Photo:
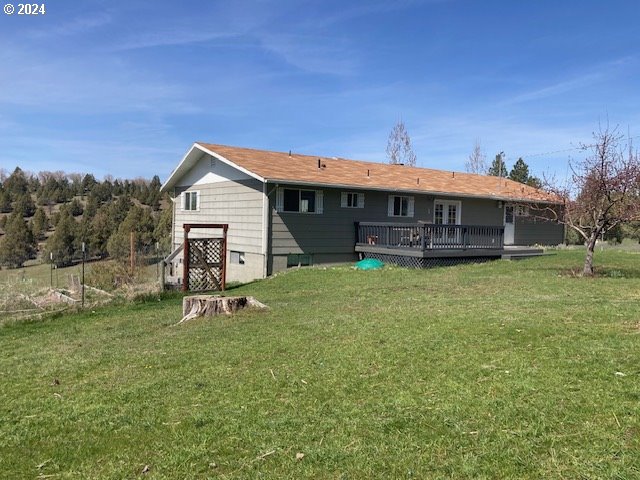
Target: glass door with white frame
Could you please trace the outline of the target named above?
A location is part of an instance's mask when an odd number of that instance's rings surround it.
[[[434,203],[434,224],[439,225],[456,225],[460,224],[460,201],[454,201],[436,200]],[[434,236],[436,241],[449,244],[454,243],[458,240],[459,233],[459,229],[453,228],[448,229],[437,229]]]
[[[514,245],[515,221],[515,213],[513,205],[505,205],[504,210],[504,245]]]

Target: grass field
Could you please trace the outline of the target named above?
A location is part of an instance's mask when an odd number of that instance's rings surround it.
[[[575,250],[535,259],[419,271],[394,268],[362,273],[346,267],[302,269],[234,289],[228,294],[250,294],[271,307],[268,311],[243,312],[231,318],[199,319],[174,327],[182,315],[179,296],[114,306],[37,322],[8,325],[0,329],[0,478],[292,478],[477,478],[640,479],[640,254],[610,250],[597,253],[598,278],[573,277],[570,270],[581,266],[582,252]]]

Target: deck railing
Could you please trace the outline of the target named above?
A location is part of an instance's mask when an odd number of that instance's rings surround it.
[[[384,223],[360,222],[356,224],[357,238],[357,245],[373,245],[390,248],[409,248],[421,250],[454,249],[502,249],[504,245],[504,226],[458,225],[448,225],[401,223]]]

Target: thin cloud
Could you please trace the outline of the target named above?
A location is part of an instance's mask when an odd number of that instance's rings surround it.
[[[274,34],[264,34],[259,38],[264,49],[276,55],[292,66],[306,73],[316,73],[334,75],[352,75],[357,69],[356,55],[345,42],[319,36],[309,35]]]
[[[98,12],[96,13],[80,16],[73,19],[50,28],[42,28],[30,30],[24,33],[26,38],[34,40],[39,40],[52,37],[69,36],[84,34],[95,29],[105,26],[111,23],[113,19],[112,15],[106,12]]]
[[[605,74],[601,73],[591,73],[570,80],[562,81],[552,85],[515,96],[508,100],[505,104],[514,104],[534,101],[558,95],[572,91],[592,85],[601,81],[605,78]]]

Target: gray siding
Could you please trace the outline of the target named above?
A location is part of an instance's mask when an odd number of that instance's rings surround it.
[[[432,201],[425,196],[415,196],[415,218],[387,217],[388,201],[388,194],[381,192],[365,192],[364,208],[341,208],[340,203],[342,190],[334,189],[322,189],[324,193],[324,214],[312,214],[276,212],[274,206],[274,195],[270,195],[271,215],[271,253],[275,255],[298,254],[354,254],[355,236],[354,222],[360,221],[383,222],[412,222],[432,216]]]
[[[564,226],[558,223],[533,216],[522,216],[524,217],[515,216],[515,226],[514,241],[515,245],[557,245],[562,243],[564,239]]]
[[[341,192],[350,190],[323,188],[324,214],[311,214],[275,212],[275,191],[270,195],[271,223],[269,273],[276,272],[286,267],[286,254],[312,254],[314,263],[328,263],[349,261],[357,258],[354,252],[355,238],[355,222],[433,222],[433,205],[436,198],[461,201],[461,223],[481,225],[503,225],[503,211],[494,200],[449,198],[430,195],[412,195],[415,200],[415,208],[414,217],[388,217],[388,198],[391,192],[365,191],[364,208],[344,208],[340,206]]]
[[[461,199],[462,204],[461,217],[461,224],[466,225],[484,225],[501,226],[504,222],[504,217],[503,208],[499,208],[497,200],[483,199]]]

